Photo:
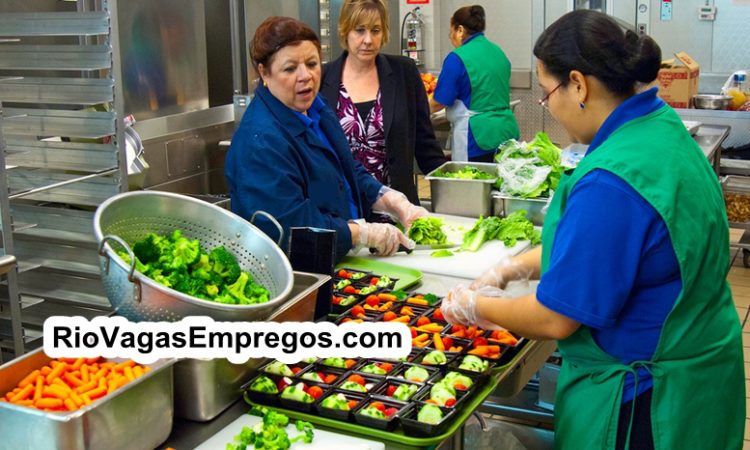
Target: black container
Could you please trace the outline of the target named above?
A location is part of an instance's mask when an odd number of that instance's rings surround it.
[[[461,351],[455,352],[450,352],[447,347],[445,351],[446,356],[450,354],[463,354],[472,349],[471,348],[472,341],[466,339],[458,338],[445,334],[440,334],[441,338],[450,338],[453,342],[453,347],[462,347]],[[431,349],[435,349],[434,344],[434,340],[431,339],[428,344],[425,348],[429,351]]]
[[[310,364],[301,361],[294,364],[289,364],[287,365],[290,369],[292,371],[292,375],[280,375],[282,376],[288,376],[293,377],[307,368]],[[272,364],[276,360],[272,360],[262,366],[258,371],[261,373],[270,374],[266,370],[267,367]],[[280,374],[272,374],[274,375],[278,375]]]
[[[406,304],[410,304],[408,300],[421,295],[427,302],[427,305],[422,305],[416,304],[419,306],[436,307],[442,299],[432,294],[412,293],[404,300]]]
[[[453,353],[442,351],[446,358],[446,362],[443,364],[428,364],[424,362],[424,358],[430,353],[437,350],[426,348],[419,356],[419,357],[414,359],[413,362],[419,364],[430,367],[435,367],[440,369],[444,371],[460,356],[455,353]]]
[[[332,369],[330,368],[346,371],[355,369],[361,365],[362,360],[355,358],[343,358],[345,363],[348,361],[354,361],[354,363],[348,367],[343,367],[343,368],[335,366],[330,366],[325,363],[327,358],[320,358],[317,363],[322,368],[325,370]]]
[[[333,292],[331,299],[331,313],[336,315],[340,315],[357,305],[363,305],[364,297],[355,294],[339,295]],[[346,303],[334,304],[334,297],[345,299]],[[354,300],[349,304],[347,300],[351,297]]]
[[[371,359],[364,360],[361,365],[358,366],[357,371],[361,373],[369,374],[379,376],[387,376],[391,374],[399,367],[400,363],[399,362],[384,360],[386,359]],[[375,364],[382,369],[381,365],[386,365],[390,364],[392,367],[383,374],[372,373],[362,370],[367,366],[371,364]]]
[[[315,409],[321,416],[343,421],[352,422],[354,421],[353,415],[353,411],[357,409],[360,405],[366,398],[366,394],[356,393],[351,391],[336,389],[332,389],[322,396],[315,404]],[[323,400],[328,397],[337,394],[342,394],[349,400],[355,400],[358,402],[355,407],[347,411],[322,407]]]
[[[402,308],[410,308],[414,314],[405,314],[410,316],[414,319],[432,312],[432,308],[423,306],[416,305],[412,305],[401,302],[391,310],[398,315],[402,315]]]
[[[473,383],[470,389],[464,390],[454,389],[456,393],[455,398],[455,403],[448,405],[437,405],[439,406],[443,406],[454,409],[460,408],[464,401],[470,397],[475,392],[476,388],[474,387],[476,383]],[[443,378],[440,377],[433,380],[433,382],[417,393],[412,399],[415,402],[431,403],[427,401],[431,398],[431,389]]]
[[[248,397],[254,402],[260,404],[270,406],[277,406],[279,403],[279,396],[280,392],[274,393],[268,393],[251,390],[250,387],[259,377],[266,377],[273,381],[274,385],[278,386],[278,383],[283,377],[270,374],[260,373],[251,379],[242,389],[246,392]]]
[[[336,384],[343,375],[349,371],[345,369],[334,368],[317,363],[309,366],[303,371],[296,376],[305,382],[309,381],[316,382],[318,381],[305,379],[305,374],[316,373],[321,374],[321,373],[325,376],[331,375],[335,375],[336,379],[330,382],[326,382],[325,379],[321,382],[324,384],[331,385]]]
[[[377,388],[381,383],[385,381],[385,377],[359,372],[353,371],[346,374],[346,377],[342,377],[334,386],[335,388],[350,392],[356,392],[363,393],[359,391],[350,391],[342,387],[349,379],[353,375],[358,375],[365,380],[366,393],[369,393]]]
[[[393,430],[398,423],[399,417],[399,413],[405,410],[407,406],[407,403],[394,400],[387,397],[372,396],[371,394],[365,401],[361,402],[357,409],[353,413],[353,417],[358,424],[382,430],[389,431]],[[380,402],[387,408],[394,408],[398,411],[385,420],[361,414],[361,412],[375,402]]]
[[[408,362],[412,362],[418,358],[423,352],[423,349],[418,347],[413,347],[408,356],[404,359],[395,359],[383,358],[384,361],[388,361],[393,363],[400,362],[398,363]]]
[[[369,272],[344,267],[334,272],[334,276],[337,278],[344,278],[349,279],[353,281],[358,281],[369,280],[371,273]],[[347,272],[353,276],[344,276],[341,271]]]
[[[422,391],[427,385],[423,383],[417,383],[391,377],[387,377],[385,381],[375,390],[372,393],[372,395],[389,398],[395,401],[402,401],[406,402],[410,401]],[[416,389],[412,395],[407,399],[405,400],[393,398],[392,395],[388,395],[388,391],[390,387],[398,388],[398,387],[403,385],[415,386]]]
[[[336,231],[309,227],[290,227],[289,232],[289,243],[288,250],[289,260],[293,270],[298,271],[329,275],[333,272],[334,264],[337,259],[336,250]],[[318,289],[314,317],[314,321],[326,317],[330,312],[332,289],[331,283],[326,283]]]
[[[429,382],[436,377],[440,375],[439,369],[434,367],[420,365],[412,363],[403,363],[398,369],[394,370],[392,376],[396,378],[419,383],[425,383]],[[418,367],[422,368],[427,371],[428,375],[426,379],[422,380],[406,379],[404,374],[412,367]]]
[[[284,408],[311,414],[314,410],[314,405],[317,399],[315,399],[311,402],[302,402],[282,397],[281,393],[278,394],[279,402],[282,408]],[[308,380],[304,380],[294,377],[292,385],[295,386],[299,383],[304,383],[306,387],[318,386],[323,392],[323,396],[330,388],[330,386],[325,384],[313,382]]]
[[[420,402],[410,403],[408,408],[402,412],[399,418],[403,429],[405,433],[410,436],[423,437],[431,437],[440,435],[446,431],[448,427],[453,421],[453,416],[458,412],[453,408],[447,408],[438,406],[443,413],[443,419],[437,424],[429,424],[417,421],[418,412],[425,404]]]
[[[354,307],[353,307],[346,310],[336,321],[337,324],[345,323],[344,319],[347,318],[354,320],[360,319],[367,322],[374,322],[381,321],[383,313],[376,311],[364,310],[364,317],[355,317],[352,311]]]
[[[387,284],[382,281],[383,275],[374,274],[370,274],[370,277],[363,281],[365,283],[376,286],[380,289],[392,290],[399,278],[388,277],[390,280]],[[373,282],[373,279],[377,279],[377,282]]]
[[[447,371],[456,371],[460,373],[464,374],[470,377],[477,377],[486,381],[491,375],[492,370],[496,367],[496,363],[492,361],[488,360],[482,360],[487,362],[487,369],[481,372],[478,372],[465,369],[459,367],[463,360],[467,355],[463,354],[456,357],[448,366]]]

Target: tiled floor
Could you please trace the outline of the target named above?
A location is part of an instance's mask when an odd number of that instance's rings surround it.
[[[736,307],[743,329],[743,339],[746,385],[746,415],[745,438],[743,450],[750,450],[750,320],[747,319],[750,314],[750,268],[745,268],[743,264],[743,255],[741,250],[733,250],[732,253],[733,258],[732,265],[728,275],[728,280],[731,286],[732,292]],[[423,199],[430,199],[430,193],[429,183],[419,176],[418,185],[419,198]],[[730,242],[737,242],[741,235],[741,231],[734,230],[730,235]]]

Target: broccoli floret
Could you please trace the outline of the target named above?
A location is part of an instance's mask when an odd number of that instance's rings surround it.
[[[289,418],[285,415],[272,410],[269,410],[263,417],[263,422],[266,426],[270,425],[274,425],[282,427],[286,427],[289,422]]]
[[[136,255],[135,259],[136,261],[135,266],[135,270],[142,273],[147,275],[152,269],[149,264],[143,264],[140,259]],[[131,263],[130,257],[128,253],[124,251],[118,251],[117,254],[129,267]]]
[[[154,269],[147,275],[156,282],[167,287],[173,287],[172,280],[169,276],[164,275],[162,269]]]
[[[302,431],[305,433],[289,440],[293,443],[301,440],[302,442],[307,443],[311,443],[314,437],[314,429],[313,425],[309,422],[298,420],[297,419],[296,426],[297,431]]]
[[[215,296],[212,300],[218,303],[227,304],[237,304],[237,300],[232,296],[225,290],[219,295]]]
[[[162,255],[171,255],[172,248],[172,244],[169,240],[154,233],[149,233],[142,239],[134,243],[132,248],[136,257],[146,264],[155,263],[161,259]]]
[[[196,239],[192,240],[183,237],[181,230],[175,230],[172,234],[171,240],[173,245],[171,255],[171,260],[168,264],[169,267],[174,270],[187,270],[187,267],[192,265],[198,262],[200,257],[200,241]]]
[[[225,282],[230,284],[235,282],[240,275],[241,269],[235,257],[223,246],[219,246],[212,250],[209,257],[212,264],[212,268],[213,272],[219,275]]]
[[[254,283],[249,274],[245,272],[242,272],[236,282],[226,287],[230,295],[236,299],[238,304],[254,304],[266,301],[268,300],[268,291],[264,288]]]

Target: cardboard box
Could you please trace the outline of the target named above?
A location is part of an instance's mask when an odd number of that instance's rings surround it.
[[[657,78],[659,86],[659,91],[658,95],[667,103],[674,108],[690,108],[692,97],[698,93],[698,81],[700,70],[699,64],[683,51],[675,54],[676,58],[663,61]]]

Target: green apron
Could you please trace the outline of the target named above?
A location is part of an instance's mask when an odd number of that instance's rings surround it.
[[[614,449],[625,374],[645,366],[653,377],[651,417],[655,448],[659,450],[696,449],[707,450],[742,449],[745,418],[745,386],[741,328],[726,278],[728,255],[728,227],[720,185],[701,150],[686,131],[680,119],[670,107],[666,106],[650,114],[625,123],[598,148],[583,159],[575,170],[562,177],[546,216],[543,232],[542,273],[547,269],[556,231],[568,197],[578,180],[594,169],[604,169],[622,178],[653,206],[666,223],[680,268],[682,290],[664,325],[652,360],[634,362],[626,366],[603,351],[595,342],[586,326],[558,343],[564,361],[558,381],[555,411],[556,449]],[[614,258],[618,255],[601,255],[602,258]]]
[[[471,105],[465,105],[466,113],[459,117],[447,111],[448,115],[453,117],[456,122],[460,120],[467,120],[476,143],[483,150],[494,151],[500,144],[509,139],[518,139],[520,135],[517,123],[510,107],[510,88],[509,84],[511,65],[508,59],[500,47],[486,39],[484,35],[475,37],[453,51],[460,58],[464,65],[468,75],[471,87]]]

